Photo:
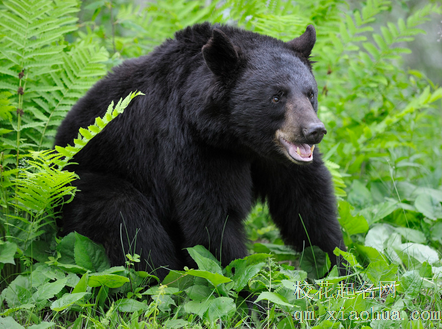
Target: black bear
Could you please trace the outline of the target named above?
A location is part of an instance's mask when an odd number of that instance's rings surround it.
[[[79,128],[91,125],[96,117],[103,116],[110,103],[128,95],[132,91],[141,91],[146,95],[136,97],[122,115],[116,118],[81,151],[73,159],[79,165],[71,166],[81,178],[74,183],[79,189],[72,203],[64,205],[62,217],[63,234],[76,231],[104,245],[112,265],[123,264],[128,249],[142,256],[144,269],[155,271],[163,279],[168,269],[181,269],[195,264],[184,248],[203,244],[226,266],[233,260],[247,256],[243,223],[256,200],[267,200],[270,213],[286,243],[299,250],[311,243],[328,253],[333,266],[340,261],[333,253],[334,247],[345,248],[338,222],[331,178],[315,145],[321,141],[327,130],[317,116],[317,87],[309,57],[316,40],[314,26],[308,26],[305,33],[289,42],[228,26],[205,23],[186,28],[156,48],[151,54],[126,61],[101,80],[72,108],[58,130],[55,145],[66,146],[76,138]]]

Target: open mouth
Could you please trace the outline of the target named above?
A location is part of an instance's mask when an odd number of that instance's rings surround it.
[[[287,140],[283,137],[279,135],[279,141],[284,147],[286,152],[291,160],[297,163],[309,163],[313,161],[313,153],[315,145],[310,146],[309,144],[300,144],[292,143]]]

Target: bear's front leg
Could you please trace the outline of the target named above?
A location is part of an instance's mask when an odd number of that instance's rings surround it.
[[[336,217],[336,201],[334,196],[331,175],[320,158],[319,152],[315,151],[315,156],[312,164],[300,165],[291,163],[287,164],[264,160],[254,163],[252,171],[254,186],[258,196],[267,199],[271,217],[279,228],[284,241],[298,250],[311,244],[319,247],[328,254],[333,266],[338,265],[340,275],[346,275],[346,270],[341,264],[343,259],[334,255],[333,251],[337,246],[341,251],[345,249],[339,223]]]
[[[112,175],[105,175],[87,172],[77,172],[81,178],[72,183],[78,188],[74,199],[71,203],[63,204],[63,230],[61,234],[65,235],[75,231],[90,238],[95,242],[103,244],[112,266],[125,265],[125,253],[135,253],[141,256],[141,262],[136,264],[137,270],[146,270],[156,275],[162,280],[168,273],[168,269],[182,269],[182,263],[178,260],[175,246],[171,238],[159,221],[156,211],[149,199],[128,182]]]
[[[243,222],[250,211],[252,204],[252,184],[250,172],[250,162],[243,159],[234,154],[217,149],[207,150],[203,153],[196,152],[188,159],[192,159],[191,170],[184,161],[179,163],[184,167],[174,168],[173,173],[185,173],[178,176],[173,180],[181,183],[172,185],[174,199],[172,203],[176,207],[173,212],[178,215],[176,221],[180,226],[183,239],[182,248],[192,247],[196,245],[202,245],[212,253],[221,263],[223,267],[228,266],[232,260],[247,257],[246,239]],[[196,264],[189,255],[185,262],[187,266],[196,268]]]
[[[193,220],[181,225],[185,236],[184,248],[192,247],[196,245],[202,245],[214,255],[221,263],[224,268],[232,261],[236,259],[247,257],[247,249],[245,245],[245,234],[243,224],[243,217],[233,213],[226,213],[226,211],[212,202],[211,209],[201,213],[196,213],[192,216],[186,216],[186,218],[194,218],[198,220]],[[197,269],[195,261],[189,255],[186,260],[186,265]]]

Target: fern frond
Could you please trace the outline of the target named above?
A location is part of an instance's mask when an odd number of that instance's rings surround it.
[[[65,147],[55,146],[56,151],[65,157],[65,158],[58,163],[62,167],[67,164],[67,162],[71,160],[75,154],[77,154],[90,140],[104,129],[107,125],[110,122],[123,112],[133,98],[140,95],[145,95],[140,92],[131,92],[126,98],[122,99],[114,106],[113,102],[110,104],[104,116],[96,118],[94,124],[89,126],[85,129],[86,128],[80,128],[79,133],[77,139],[74,139],[74,146],[69,145]]]
[[[63,203],[70,202],[74,197],[76,188],[69,183],[78,178],[76,174],[63,169],[77,152],[81,150],[92,138],[103,130],[109,122],[123,112],[133,98],[142,94],[139,92],[129,94],[125,99],[119,101],[116,105],[110,104],[106,113],[102,118],[97,118],[95,124],[90,126],[86,129],[80,129],[79,137],[74,142],[74,146],[56,147],[56,151],[52,150],[33,152],[22,159],[25,163],[21,170],[16,169],[3,172],[3,187],[11,183],[16,187],[15,202],[10,204],[18,211],[15,215],[7,215],[3,222],[8,240],[16,242],[21,250],[26,250],[30,242],[43,233],[42,227],[49,224],[56,214],[54,212],[57,207]],[[7,202],[7,196],[2,196],[2,201]],[[18,180],[13,178],[18,172]]]
[[[432,93],[429,86],[417,97],[413,98],[407,106],[399,112],[390,114],[381,122],[376,124],[371,127],[372,135],[380,134],[386,131],[390,127],[396,123],[401,120],[407,115],[419,110],[430,107],[431,104],[441,98],[442,98],[442,88],[438,88]],[[367,139],[362,136],[360,137],[361,142],[365,142]]]
[[[18,88],[17,85],[14,85],[5,81],[0,81],[0,89],[7,90],[14,93],[16,92]]]
[[[12,115],[11,114],[15,109],[10,103],[10,98],[12,94],[8,92],[0,92],[0,121],[2,120],[6,120],[11,119]]]
[[[326,160],[325,163],[326,166],[332,175],[332,178],[335,194],[338,198],[342,198],[346,196],[347,195],[344,189],[346,188],[346,184],[344,182],[342,174],[339,171],[340,166],[332,161]]]
[[[284,41],[288,41],[294,38],[294,36],[298,35],[305,30],[305,26],[310,22],[308,17],[303,17],[297,13],[289,15],[282,16],[278,15],[268,14],[259,15],[255,17],[253,23],[256,32],[272,36],[276,38],[281,39]]]
[[[38,109],[41,102],[36,101],[43,93],[48,98],[61,88],[50,81],[50,75],[63,69],[63,60],[65,44],[63,41],[65,33],[77,30],[76,22],[77,18],[71,15],[79,10],[77,1],[69,0],[63,1],[62,6],[60,1],[48,0],[7,0],[2,2],[5,10],[0,11],[0,34],[4,37],[0,38],[0,62],[2,66],[0,70],[0,90],[6,90],[14,93],[12,100],[15,107],[20,109],[20,117],[16,117],[17,124],[10,124],[15,126],[16,136],[10,136],[12,140],[16,140],[17,155],[20,141],[26,136],[33,136],[37,132],[43,132],[41,109],[37,112],[33,109]],[[24,142],[24,146],[37,139],[32,138]],[[32,113],[37,113],[39,117],[34,117]],[[23,119],[24,126],[20,126]],[[33,122],[37,121],[37,127]],[[20,87],[21,92],[17,93]]]
[[[39,216],[58,203],[67,195],[73,197],[74,186],[65,186],[77,177],[73,172],[62,171],[50,164],[55,160],[56,155],[53,155],[51,150],[40,152],[32,152],[32,160],[28,160],[28,168],[20,174],[19,186],[17,195],[18,201],[17,205],[28,213],[32,210],[34,216]]]
[[[106,73],[104,62],[108,60],[108,55],[105,50],[83,43],[73,45],[68,53],[64,52],[65,44],[62,40],[65,34],[76,30],[76,17],[70,15],[79,11],[78,2],[74,0],[9,0],[4,2],[6,10],[0,13],[0,31],[5,37],[0,42],[0,60],[2,64],[0,88],[15,93],[22,84],[24,92],[22,104],[20,107],[17,95],[16,106],[23,109],[24,114],[21,118],[25,128],[18,128],[22,135],[30,138],[33,142],[37,141],[37,149],[44,147],[51,147],[56,125],[78,99],[83,94],[91,87],[93,83]],[[18,76],[19,72],[24,69],[24,76],[21,82]],[[33,129],[29,131],[32,122],[39,122]]]
[[[20,17],[24,20],[29,23],[33,21],[37,16],[37,18],[47,11],[50,5],[48,1],[41,0],[39,1],[29,1],[12,0],[8,1],[4,1],[3,5],[11,12]]]
[[[106,72],[106,67],[102,62],[108,59],[108,52],[103,48],[99,49],[91,46],[82,44],[74,48],[68,53],[64,53],[62,57],[63,61],[58,71],[50,73],[49,85],[55,85],[53,94],[44,89],[36,90],[38,97],[36,101],[44,112],[46,116],[43,129],[39,131],[40,133],[40,140],[38,144],[38,149],[45,147],[50,147],[51,142],[47,139],[52,135],[48,133],[59,125],[59,119],[65,116],[67,112],[84,93],[96,82],[97,78],[103,76]]]
[[[32,157],[27,159],[26,164],[26,168],[19,172],[18,180],[14,180],[14,184],[17,190],[15,198],[14,208],[22,215],[6,215],[4,221],[4,225],[7,231],[6,236],[8,240],[16,243],[21,250],[26,250],[32,241],[44,232],[43,227],[51,223],[47,218],[54,218],[54,208],[62,203],[73,199],[75,192],[75,188],[69,184],[77,178],[76,174],[71,172],[61,170],[52,164],[56,157],[51,150],[42,152],[36,152],[32,153]]]

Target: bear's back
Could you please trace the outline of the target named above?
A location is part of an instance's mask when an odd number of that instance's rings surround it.
[[[259,57],[263,55],[259,48],[276,50],[280,47],[286,47],[282,41],[266,36],[224,25],[212,25],[207,22],[189,27],[175,33],[175,39],[169,39],[160,45],[150,54],[136,58],[127,60],[115,68],[92,87],[84,97],[79,100],[69,112],[59,128],[55,141],[56,145],[64,146],[72,142],[77,136],[79,128],[93,124],[95,118],[103,115],[112,101],[115,103],[127,96],[130,92],[139,91],[143,92],[147,96],[135,98],[129,106],[126,112],[131,112],[130,116],[136,116],[145,120],[159,119],[164,121],[164,117],[172,113],[159,112],[171,110],[165,103],[175,103],[172,110],[179,110],[179,103],[189,84],[200,84],[202,91],[210,85],[212,75],[206,66],[201,52],[202,48],[210,39],[214,28],[220,29],[231,39],[233,43],[241,46],[241,57]],[[125,113],[122,117],[130,115]],[[157,125],[153,121],[151,125]]]
[[[79,128],[93,124],[96,117],[103,116],[111,102],[115,103],[126,96],[131,92],[140,91],[147,95],[134,99],[126,111],[137,112],[131,114],[145,117],[147,113],[139,113],[144,112],[150,107],[157,109],[162,106],[165,100],[169,100],[171,94],[183,85],[191,72],[195,70],[203,64],[201,53],[202,46],[210,39],[212,28],[210,24],[207,23],[190,27],[184,30],[177,32],[175,38],[167,40],[148,55],[126,60],[121,64],[115,67],[102,79],[97,82],[73,107],[68,113],[58,130],[55,145],[65,146],[72,143],[73,139],[77,137]]]

